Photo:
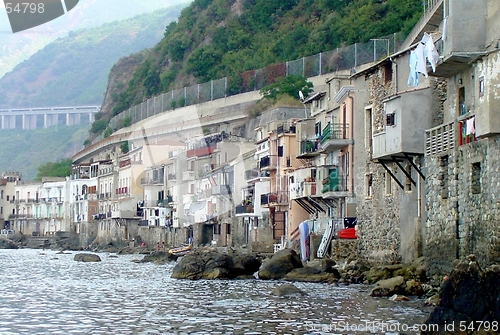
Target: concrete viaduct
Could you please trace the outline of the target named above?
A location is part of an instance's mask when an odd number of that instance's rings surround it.
[[[92,123],[94,120],[95,114],[100,111],[100,106],[78,106],[74,107],[52,107],[30,108],[6,109],[0,109],[0,129],[30,129],[47,128],[53,126],[67,126],[71,125]]]

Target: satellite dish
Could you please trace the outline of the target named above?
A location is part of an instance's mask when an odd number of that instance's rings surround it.
[[[304,96],[302,92],[302,91],[297,92],[299,93],[300,100],[303,101],[304,101]]]

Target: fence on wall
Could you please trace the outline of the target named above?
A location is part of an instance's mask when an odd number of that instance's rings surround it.
[[[149,99],[122,112],[111,119],[109,124],[110,128],[114,131],[147,118],[151,116],[181,107],[202,103],[242,93],[259,90],[274,82],[276,78],[291,75],[301,75],[308,78],[338,71],[352,69],[358,66],[379,60],[395,52],[403,40],[399,34],[394,34],[372,40],[364,43],[358,43],[333,50],[287,62],[273,65],[260,69],[243,72],[237,77],[228,77],[167,92]],[[101,134],[92,143],[96,143],[105,137]]]

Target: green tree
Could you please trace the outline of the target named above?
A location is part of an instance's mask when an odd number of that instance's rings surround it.
[[[98,134],[102,132],[102,131],[106,129],[108,122],[109,121],[103,120],[102,119],[100,120],[94,121],[91,127],[90,132],[94,134]]]
[[[123,154],[124,154],[128,153],[129,149],[129,144],[127,140],[126,142],[124,142],[120,145],[120,149],[122,153]]]
[[[38,170],[36,180],[42,180],[43,177],[65,177],[71,175],[71,166],[72,162],[71,158],[68,158],[57,161],[59,162],[48,162],[40,165],[37,170]]]
[[[307,81],[307,77],[295,75],[291,75],[286,77],[278,77],[274,83],[266,86],[260,90],[260,94],[265,98],[272,101],[276,101],[279,96],[286,95],[299,99],[299,90],[306,98],[313,90],[313,84]]]

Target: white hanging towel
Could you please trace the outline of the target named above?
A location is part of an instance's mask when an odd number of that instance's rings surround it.
[[[472,117],[466,121],[466,135],[473,134],[475,134],[475,117]]]
[[[416,51],[417,60],[417,64],[416,71],[423,74],[426,77],[428,77],[427,69],[426,67],[425,48],[424,44],[420,43],[419,43],[416,48],[415,53]]]
[[[427,58],[427,60],[431,65],[434,73],[436,68],[437,63],[439,60],[439,55],[434,45],[432,38],[429,34],[425,32],[423,37],[422,38],[421,42],[424,43],[425,47],[425,54]]]

